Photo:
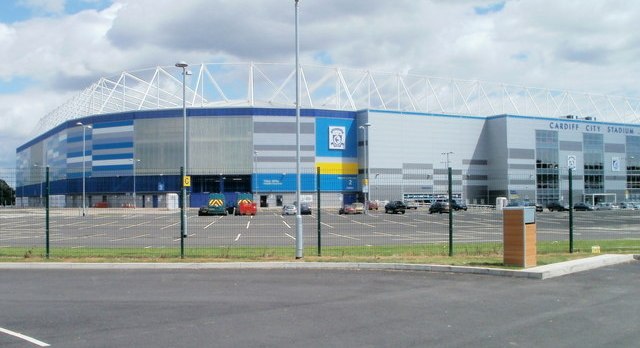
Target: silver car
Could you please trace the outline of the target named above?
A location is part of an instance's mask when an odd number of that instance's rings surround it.
[[[282,215],[296,215],[297,211],[296,207],[295,205],[287,204],[288,205],[284,205],[282,209]]]

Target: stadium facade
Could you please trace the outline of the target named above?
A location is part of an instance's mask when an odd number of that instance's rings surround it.
[[[376,200],[433,200],[447,193],[447,167],[452,167],[453,195],[472,204],[491,204],[497,197],[526,198],[542,203],[567,199],[568,168],[573,168],[573,200],[616,201],[640,199],[640,100],[490,83],[303,65],[300,140],[303,199],[314,200],[319,183],[323,201],[335,205],[363,198],[365,192]],[[166,205],[166,193],[180,192],[180,171],[183,161],[182,71],[172,67],[158,67],[123,73],[115,78],[102,78],[66,104],[42,118],[33,138],[17,149],[17,204],[32,205],[41,204],[45,166],[50,168],[51,194],[63,198],[62,206],[80,206],[84,186],[89,207],[99,203],[117,207],[134,199],[136,206],[154,207]],[[187,124],[187,172],[192,178],[190,206],[199,206],[208,192],[252,192],[263,206],[275,206],[294,201],[296,177],[296,121],[293,100],[295,82],[292,65],[245,63],[241,64],[198,64],[186,84]]]

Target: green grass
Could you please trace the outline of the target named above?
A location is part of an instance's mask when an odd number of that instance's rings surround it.
[[[44,248],[0,248],[0,262],[36,262],[40,261],[69,262],[222,262],[245,261],[255,262],[268,261],[295,261],[295,249],[289,245],[281,247],[193,247],[185,248],[185,258],[181,259],[179,247],[171,248],[50,248],[50,257],[46,260]],[[305,248],[304,261],[329,262],[393,262],[502,267],[502,243],[460,243],[454,245],[453,256],[449,257],[449,244],[396,245],[392,246],[356,246],[322,247],[322,256],[317,256],[316,246]],[[568,241],[556,242],[538,242],[537,247],[539,265],[565,261],[572,259],[591,256],[591,246],[599,245],[602,253],[640,253],[640,240],[595,240],[591,241],[574,241],[574,253],[569,253],[569,245]]]

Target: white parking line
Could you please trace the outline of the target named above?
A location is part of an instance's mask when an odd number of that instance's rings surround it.
[[[291,226],[289,224],[288,225],[286,221],[283,221],[284,224],[290,229],[291,229]]]
[[[110,242],[120,241],[125,240],[141,238],[151,235],[149,234],[142,234],[144,235],[140,235],[131,237],[127,237],[116,239],[110,240]]]
[[[251,221],[248,221],[246,227],[246,229],[248,229],[250,225]]]
[[[219,216],[218,218],[207,225],[202,229],[206,229],[212,225],[217,222],[221,219],[222,219],[223,216]]]
[[[355,240],[360,240],[360,239],[348,236],[338,234],[330,232],[328,233],[335,236],[336,236],[345,238]]]
[[[296,239],[296,238],[287,233],[285,233],[288,237],[294,240]]]
[[[146,221],[141,223],[128,226],[119,228],[119,230],[127,229],[142,225],[150,223],[150,221]]]
[[[360,221],[350,220],[354,223],[360,224],[363,225],[370,227],[375,228],[376,226],[370,224],[359,222]]]
[[[322,222],[321,221],[321,225],[323,225],[333,229],[334,227],[326,223]]]
[[[240,232],[236,237],[234,241],[236,241],[236,243],[239,239],[241,235]]]
[[[162,230],[163,230],[177,225],[181,223],[177,222],[163,227],[161,228],[159,229]]]
[[[79,230],[88,229],[96,227],[104,226],[116,223],[119,221],[112,221],[111,222],[100,224],[87,226],[85,227],[81,227],[77,229]]]
[[[31,337],[0,327],[0,332],[2,332],[7,334],[24,340],[39,346],[42,347],[49,347],[50,345],[46,343]]]

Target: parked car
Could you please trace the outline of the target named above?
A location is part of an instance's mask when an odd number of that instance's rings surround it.
[[[356,213],[356,209],[353,206],[353,204],[345,204],[345,205],[341,207],[338,211],[338,214],[342,215],[343,214],[354,214]]]
[[[312,213],[311,209],[309,205],[310,204],[305,203],[301,203],[300,206],[300,214],[303,215],[311,215]]]
[[[540,204],[536,203],[526,200],[512,200],[506,205],[509,207],[513,207],[522,206],[529,207],[527,206],[535,207],[536,212],[542,212],[544,207]]]
[[[619,206],[613,203],[606,202],[602,202],[600,203],[599,203],[595,206],[596,210],[614,210],[619,209]]]
[[[560,212],[569,210],[569,206],[566,204],[556,201],[555,202],[551,202],[547,204],[547,209],[550,211],[560,211]]]
[[[437,212],[438,213],[447,213],[450,211],[449,204],[450,203],[442,201],[438,201],[433,203],[432,203],[430,207],[429,208],[429,213],[432,214]]]
[[[300,203],[300,214],[303,215],[311,215],[312,213],[310,206],[308,203]],[[297,206],[297,202],[294,202],[293,205],[296,206]]]
[[[418,203],[414,201],[405,201],[404,204],[406,205],[406,209],[413,209],[417,210],[418,208]]]
[[[282,215],[296,215],[297,213],[297,209],[295,205],[289,204],[287,204],[283,206],[282,211]]]
[[[397,214],[395,213],[400,213],[404,214],[406,210],[407,209],[405,204],[401,201],[392,201],[385,205],[385,213],[392,213]]]
[[[463,202],[457,202],[456,200],[452,200],[452,207],[454,210],[455,211],[464,210],[462,211],[467,211],[467,205]]]
[[[620,209],[628,209],[633,210],[637,208],[636,205],[632,202],[621,202],[619,205]]]
[[[378,201],[374,200],[375,201],[369,201],[368,204],[368,209],[371,210],[378,210],[379,206]]]
[[[574,211],[592,211],[596,209],[591,205],[583,202],[581,202],[574,204],[574,208],[573,206]]]
[[[353,209],[354,207],[355,214],[363,214],[364,212],[364,204],[362,203],[352,203]]]

